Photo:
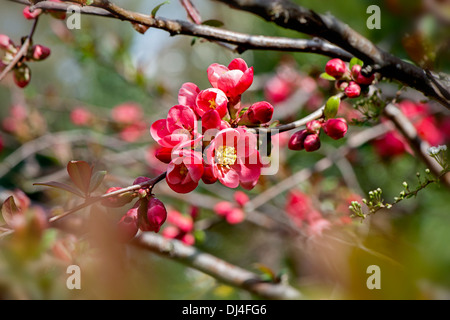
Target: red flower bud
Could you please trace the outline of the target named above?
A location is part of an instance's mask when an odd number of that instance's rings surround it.
[[[291,136],[291,137],[288,144],[288,148],[291,150],[303,150],[304,148],[304,141],[306,137],[309,133],[308,134],[307,130],[301,130],[296,132]]]
[[[9,51],[14,51],[15,49],[14,43],[13,42],[9,37],[9,36],[2,34],[0,34],[0,49],[6,50]]]
[[[310,134],[306,136],[303,143],[304,145],[304,149],[308,152],[310,152],[315,151],[319,149],[321,145],[319,135],[317,134]]]
[[[34,60],[38,61],[46,59],[50,54],[51,52],[51,50],[47,47],[40,45],[33,45],[31,49],[31,58]]]
[[[351,81],[344,91],[346,95],[350,98],[355,98],[360,96],[361,90],[360,86],[355,82],[353,81]]]
[[[326,63],[325,69],[326,73],[336,78],[341,78],[345,73],[347,68],[344,62],[340,59],[336,58],[331,60]]]
[[[191,216],[186,216],[175,210],[170,210],[168,214],[168,218],[167,219],[169,223],[177,227],[181,232],[186,233],[190,232],[193,230],[194,226],[193,221]]]
[[[326,121],[323,127],[324,128],[324,132],[333,139],[337,140],[345,136],[346,133],[348,129],[347,121],[343,118],[337,118],[335,119],[330,119]]]
[[[347,88],[349,84],[348,81],[344,80],[337,80],[335,83],[335,88],[339,90],[343,91]]]
[[[20,67],[16,67],[12,70],[14,70],[14,81],[18,87],[22,88],[26,87],[29,83],[31,79],[31,70],[24,64],[23,63]]]
[[[243,210],[239,208],[233,208],[226,216],[226,221],[230,224],[237,224],[242,222],[245,218],[245,214]]]
[[[370,77],[366,77],[364,76],[360,73],[355,80],[358,84],[363,85],[371,85],[375,78],[375,76],[373,73]]]
[[[318,134],[319,133],[322,126],[322,122],[318,120],[312,120],[306,124],[306,130],[310,133],[314,134]]]
[[[132,201],[135,197],[133,193],[129,192],[125,192],[125,193],[118,194],[118,195],[105,198],[101,200],[101,204],[104,206],[109,207],[121,207]],[[119,190],[123,189],[119,187],[110,187],[106,192],[106,194]]]
[[[147,208],[146,212],[142,212],[147,216],[140,219],[140,223],[139,228],[143,231],[149,231],[158,232],[165,221],[167,217],[167,212],[165,207],[163,203],[158,199],[154,197],[151,197],[147,204]],[[146,201],[142,201],[141,205],[147,202]]]
[[[214,207],[213,210],[216,214],[220,216],[225,217],[233,210],[233,204],[227,201],[220,201],[222,202],[218,202]]]
[[[352,77],[356,82],[356,80],[360,74],[362,67],[361,65],[356,64],[352,67],[351,72]]]
[[[22,12],[24,17],[28,20],[34,19],[42,13],[42,10],[40,9],[36,9],[32,12],[30,11],[30,7],[28,6],[26,6],[23,10]]]
[[[137,220],[138,213],[137,212],[137,208],[133,208],[127,211],[127,212],[121,219],[118,223],[117,227],[119,240],[125,242],[129,241],[130,240],[135,236],[138,231]]]
[[[249,198],[247,194],[241,191],[236,191],[234,194],[234,199],[238,205],[242,207],[248,202],[249,202]]]
[[[263,102],[258,102],[250,106],[247,112],[249,121],[253,124],[263,124],[269,122],[272,118],[274,109],[272,105],[268,102],[262,101]]]

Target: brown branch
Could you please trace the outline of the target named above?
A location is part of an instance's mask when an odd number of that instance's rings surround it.
[[[160,29],[169,32],[171,36],[180,35],[184,35],[197,37],[221,43],[236,45],[235,52],[242,53],[247,50],[269,50],[295,52],[303,52],[320,54],[328,57],[339,58],[348,61],[353,57],[349,53],[342,49],[318,38],[312,39],[293,39],[282,37],[272,37],[268,36],[252,35],[231,31],[205,25],[200,25],[186,21],[174,20],[153,17],[139,13],[126,10],[108,1],[103,1],[97,0],[90,6],[80,6],[80,13],[84,14],[114,18],[120,19],[152,28]],[[32,6],[31,10],[36,9],[60,11],[66,12],[69,6],[74,5],[74,3],[66,2],[41,1]],[[9,0],[23,4],[27,4],[24,0]]]
[[[438,101],[445,107],[450,109],[449,88],[442,90],[446,85],[436,86],[436,82],[441,82],[434,75],[430,76],[425,70],[404,61],[380,49],[370,41],[344,23],[330,15],[322,15],[293,3],[288,0],[215,0],[224,3],[236,9],[246,11],[257,15],[266,20],[285,28],[293,30],[326,40],[336,45],[364,61],[366,65],[371,66],[371,70],[366,69],[368,73],[378,72],[387,78],[391,78],[411,87]]]
[[[417,131],[414,126],[406,116],[396,106],[392,104],[388,104],[384,110],[384,115],[389,119],[390,119],[395,126],[419,157],[431,171],[436,177],[439,177],[442,171],[441,166],[430,156],[429,156],[427,151],[430,146],[427,142],[421,139],[418,135]],[[450,174],[447,174],[441,177],[441,181],[448,187],[450,186]]]
[[[302,295],[299,291],[287,284],[263,281],[257,274],[231,264],[212,255],[201,251],[194,247],[185,245],[181,242],[176,240],[169,240],[152,233],[146,232],[133,239],[132,244],[136,246],[156,253],[162,256],[185,264],[190,267],[205,273],[226,284],[246,290],[265,299],[275,299],[280,300],[297,299],[301,299]]]

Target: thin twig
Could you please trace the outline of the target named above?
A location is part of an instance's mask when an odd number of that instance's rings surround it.
[[[0,75],[0,81],[14,68],[27,53],[28,50],[32,42],[32,38],[35,32],[37,26],[38,20],[38,16],[34,21],[32,27],[32,28],[29,34],[24,41],[21,47],[14,57],[12,61],[7,65]]]

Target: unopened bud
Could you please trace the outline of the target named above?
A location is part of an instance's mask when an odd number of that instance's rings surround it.
[[[31,59],[35,60],[36,61],[44,60],[45,59],[50,55],[51,51],[49,48],[42,45],[33,45],[31,49]]]
[[[17,67],[14,68],[14,81],[18,87],[22,88],[26,87],[29,83],[31,79],[31,71],[27,65],[23,64],[21,66]]]
[[[355,98],[360,96],[361,92],[361,88],[356,82],[352,81],[351,81],[344,91],[348,98]]]
[[[310,152],[315,151],[319,149],[321,145],[319,135],[317,134],[310,134],[305,138],[304,143],[304,149],[308,152]]]
[[[345,62],[340,59],[336,58],[331,60],[326,63],[325,69],[326,73],[336,78],[337,79],[342,77],[345,73],[347,68],[345,64]]]
[[[343,118],[336,118],[334,119],[330,119],[325,122],[323,126],[324,132],[333,139],[337,140],[338,139],[343,138],[347,132],[348,128],[347,121]]]

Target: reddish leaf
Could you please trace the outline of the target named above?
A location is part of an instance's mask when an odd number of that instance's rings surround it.
[[[107,172],[105,171],[98,171],[93,174],[90,182],[90,186],[89,191],[92,192],[96,190],[100,185],[103,181],[105,177]]]
[[[23,213],[22,212],[17,206],[15,203],[13,196],[9,196],[4,202],[1,208],[1,210],[3,218],[8,225],[12,225],[14,215],[19,214]]]
[[[92,168],[87,162],[83,161],[70,161],[67,166],[67,170],[72,181],[85,195],[88,194],[92,172]]]
[[[82,193],[77,189],[69,185],[62,183],[54,181],[49,181],[51,182],[37,183],[32,184],[34,185],[38,185],[51,187],[64,190],[72,193],[78,196],[83,197],[84,197],[84,194]]]

